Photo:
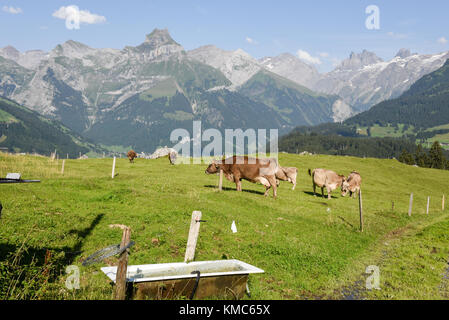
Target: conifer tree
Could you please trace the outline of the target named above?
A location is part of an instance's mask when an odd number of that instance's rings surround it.
[[[438,141],[435,141],[429,151],[429,155],[431,166],[431,168],[442,169],[444,169],[446,165],[446,160],[443,154],[442,148]]]

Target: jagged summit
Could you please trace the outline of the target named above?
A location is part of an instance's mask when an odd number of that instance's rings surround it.
[[[278,56],[274,57],[265,57],[259,60],[259,61],[264,67],[272,72],[280,75],[301,85],[309,88],[313,86],[319,79],[319,73],[315,67],[304,62],[297,57],[290,53],[283,53]]]
[[[0,56],[2,56],[8,59],[10,59],[15,60],[19,58],[20,54],[20,53],[17,49],[12,46],[9,45],[5,47],[0,49]]]
[[[170,35],[167,29],[154,29],[151,33],[147,35],[145,41],[140,45],[136,47],[126,47],[134,55],[136,55],[139,60],[147,61],[155,59],[166,58],[174,54],[178,54],[184,51],[183,47],[175,41],[173,39]]]
[[[401,48],[398,52],[395,57],[399,57],[403,59],[407,58],[414,55],[417,55],[417,53],[411,53],[410,49]]]
[[[51,56],[64,56],[72,58],[81,58],[84,56],[91,54],[96,50],[80,42],[78,42],[73,40],[69,40],[61,44],[57,45],[50,53]]]
[[[341,64],[340,67],[343,69],[348,69],[353,70],[361,68],[380,62],[384,61],[373,52],[368,51],[364,49],[361,53],[357,53],[351,52],[349,59],[344,60]]]
[[[166,45],[176,45],[180,46],[180,44],[175,41],[174,41],[169,32],[168,29],[159,29],[155,28],[150,34],[146,35],[146,39],[145,40],[144,45],[150,46],[154,48]]]
[[[409,57],[411,54],[411,53],[410,49],[401,48],[395,56],[395,57],[399,57],[404,59],[405,58]]]
[[[350,57],[342,62],[338,68],[338,69],[343,70],[354,70],[362,68],[366,66],[378,63],[383,61],[382,59],[378,57],[375,53],[367,51],[368,50],[363,50],[362,53],[357,53],[351,52]]]

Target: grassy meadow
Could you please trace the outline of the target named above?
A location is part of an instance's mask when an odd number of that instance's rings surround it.
[[[448,244],[449,210],[442,211],[442,195],[449,196],[449,171],[410,167],[393,160],[365,159],[351,157],[278,155],[281,166],[294,166],[299,169],[297,189],[293,192],[289,183],[281,182],[277,199],[263,196],[264,186],[243,181],[243,192],[237,194],[234,184],[224,179],[223,192],[217,192],[218,176],[205,175],[207,164],[171,166],[167,158],[153,160],[137,159],[133,165],[126,159],[117,159],[116,177],[111,179],[112,159],[66,160],[64,176],[60,173],[62,161],[41,157],[5,155],[0,153],[0,177],[5,177],[8,172],[20,172],[23,179],[41,179],[39,184],[0,184],[0,199],[3,209],[0,225],[0,299],[112,299],[112,287],[108,278],[101,272],[100,267],[117,264],[117,257],[108,258],[103,262],[83,268],[82,261],[96,251],[110,245],[120,243],[122,230],[109,228],[110,224],[124,224],[132,228],[131,239],[137,243],[131,248],[130,264],[183,262],[192,211],[202,211],[205,222],[201,224],[195,260],[238,259],[265,270],[264,274],[251,275],[248,281],[252,299],[432,299],[447,298],[449,289],[445,281],[449,248]],[[340,196],[339,190],[335,191],[331,200],[313,196],[311,180],[306,170],[319,167],[328,168],[346,176],[353,170],[360,172],[363,182],[364,233],[359,232],[358,200]],[[366,278],[365,269],[370,265],[380,266],[380,290],[366,291],[364,284]],[[66,278],[65,267],[72,264],[77,265],[81,273],[80,289],[71,291],[65,287]],[[410,192],[414,194],[413,215],[407,216]],[[431,197],[430,214],[426,214],[427,195]],[[236,221],[238,233],[231,232],[231,222]]]

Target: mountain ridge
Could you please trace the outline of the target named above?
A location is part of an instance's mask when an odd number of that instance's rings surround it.
[[[61,121],[72,129],[92,138],[101,139],[110,135],[116,136],[114,144],[130,145],[128,139],[115,132],[129,132],[129,127],[139,131],[142,126],[147,126],[144,136],[149,132],[155,135],[154,141],[143,142],[142,137],[136,137],[141,148],[154,148],[161,144],[168,144],[168,137],[163,128],[171,127],[175,122],[187,126],[189,121],[202,119],[206,126],[246,126],[244,119],[238,123],[227,111],[229,106],[234,106],[239,113],[251,112],[253,108],[259,107],[270,113],[271,121],[266,122],[262,113],[253,115],[259,118],[254,122],[285,130],[300,125],[312,125],[328,121],[340,122],[366,107],[370,103],[385,97],[399,95],[407,85],[397,73],[396,68],[409,68],[419,74],[438,65],[445,56],[425,56],[431,67],[422,67],[421,56],[412,55],[406,50],[400,50],[392,62],[385,62],[366,50],[359,54],[353,53],[333,75],[324,77],[312,66],[306,64],[294,55],[282,54],[278,57],[268,57],[257,60],[243,50],[227,51],[210,45],[187,51],[171,37],[167,29],[154,29],[137,47],[128,46],[122,49],[96,49],[70,39],[49,52],[18,53],[12,48],[0,49],[0,93],[42,114]],[[350,90],[347,86],[357,79],[363,84]],[[390,84],[381,77],[392,77]],[[173,104],[175,100],[179,102],[178,109]],[[122,127],[118,127],[113,121],[119,121]],[[127,114],[121,114],[124,109],[128,110]],[[388,70],[387,74],[382,74],[382,70]],[[27,63],[25,57],[32,57]],[[222,105],[222,100],[230,105]]]

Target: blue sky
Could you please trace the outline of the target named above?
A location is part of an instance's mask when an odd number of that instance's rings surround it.
[[[449,2],[445,0],[411,1],[400,0],[388,1],[373,0],[283,1],[248,0],[204,1],[200,0],[182,1],[137,0],[121,1],[100,0],[90,1],[62,1],[48,0],[42,1],[0,0],[0,47],[11,45],[22,51],[34,49],[50,50],[60,43],[72,39],[97,48],[110,47],[120,49],[128,45],[138,45],[144,41],[145,36],[155,28],[168,28],[173,38],[188,50],[210,43],[227,50],[243,49],[257,58],[288,52],[298,55],[312,63],[321,71],[328,71],[339,61],[346,58],[352,51],[359,52],[365,49],[373,51],[384,59],[391,59],[401,47],[420,53],[435,53],[449,50]],[[89,14],[86,23],[82,23],[79,30],[67,30],[64,20],[53,16],[60,9],[74,4]],[[377,5],[380,11],[380,30],[368,30],[364,24],[369,15],[364,12],[368,5]]]

